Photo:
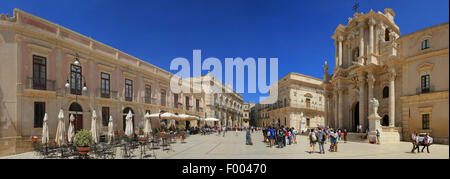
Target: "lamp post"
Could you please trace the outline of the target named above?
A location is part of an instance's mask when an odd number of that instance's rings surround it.
[[[84,75],[83,77],[81,69],[78,77],[77,74],[72,74],[72,65],[71,68],[67,77],[67,81],[65,85],[66,89],[67,90],[72,90],[71,89],[71,87],[77,90],[78,85],[77,84],[79,79],[79,84],[81,88],[81,83],[83,83],[83,86],[81,90],[81,94],[79,94],[76,92],[75,93],[69,92],[71,93],[74,95],[75,95],[77,105],[78,103],[78,95],[82,95],[82,92],[87,91],[86,81]],[[75,60],[73,63],[73,65],[75,65],[81,68],[81,64],[79,60],[79,56],[77,52],[74,56],[75,56]],[[78,117],[75,117],[75,129],[77,132],[78,118]],[[75,115],[77,116],[78,115],[78,111],[75,111]],[[66,95],[67,93],[68,92],[66,90]],[[84,84],[83,82],[84,79]]]

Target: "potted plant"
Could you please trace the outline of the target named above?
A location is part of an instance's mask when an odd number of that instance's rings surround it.
[[[84,155],[86,155],[90,150],[90,145],[92,144],[93,140],[91,133],[87,130],[79,130],[75,135],[74,140],[74,144],[77,148],[79,154]]]

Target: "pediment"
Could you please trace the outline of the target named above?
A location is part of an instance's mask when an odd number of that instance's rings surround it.
[[[432,70],[432,69],[434,66],[434,64],[426,62],[422,64],[417,67],[416,70],[420,72],[421,71]]]

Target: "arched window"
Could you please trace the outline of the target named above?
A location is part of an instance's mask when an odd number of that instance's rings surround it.
[[[389,96],[389,87],[387,86],[383,88],[383,98],[388,98]]]
[[[389,41],[390,39],[389,35],[390,33],[389,29],[386,29],[385,32],[385,41]]]

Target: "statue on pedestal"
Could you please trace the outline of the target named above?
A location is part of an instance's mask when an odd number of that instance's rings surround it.
[[[374,143],[376,143],[376,137],[377,139],[376,133],[377,130],[381,132],[382,131],[381,127],[380,122],[381,117],[378,114],[378,109],[379,103],[377,99],[373,98],[369,100],[370,106],[371,107],[369,112],[370,114],[368,118],[369,120],[369,132],[368,136],[369,142]]]
[[[372,109],[370,112],[370,116],[375,115],[377,117],[381,117],[379,116],[377,110],[378,112],[379,103],[377,99],[375,98],[373,98],[369,100],[370,103],[372,107],[371,109]]]

